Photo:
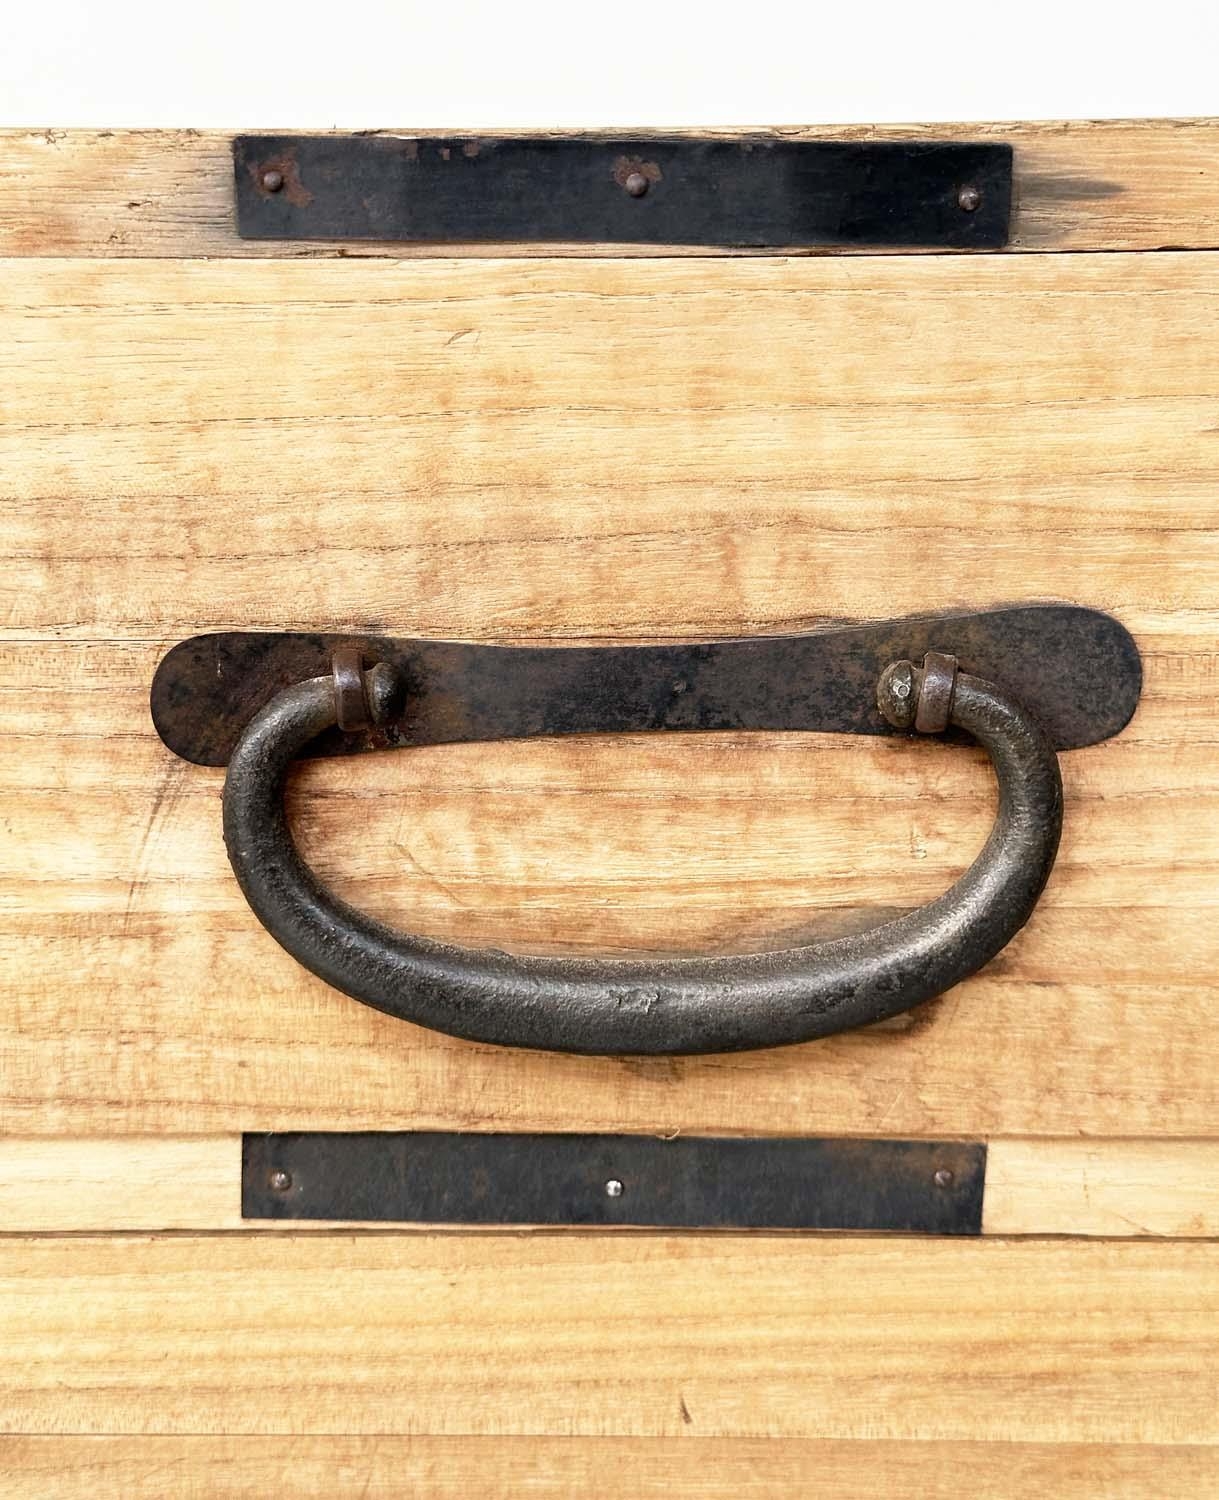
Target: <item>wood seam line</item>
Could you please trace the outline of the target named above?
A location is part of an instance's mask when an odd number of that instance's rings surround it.
[[[172,1137],[10,1137],[0,1142],[0,1218],[4,1235],[139,1233],[326,1233],[339,1227],[329,1222],[243,1220],[240,1215],[241,1137],[235,1133]],[[1213,1239],[1219,1236],[1219,1140],[1195,1139],[997,1139],[988,1142],[982,1233],[986,1238]],[[417,1226],[377,1223],[367,1233],[469,1233],[464,1225]],[[625,1226],[610,1233],[735,1234],[730,1230],[654,1230]],[[517,1233],[490,1225],[477,1233]],[[570,1230],[538,1228],[526,1232],[565,1234]]]

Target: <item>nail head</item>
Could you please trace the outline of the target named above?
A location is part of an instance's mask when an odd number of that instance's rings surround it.
[[[624,184],[625,191],[631,196],[637,198],[643,196],[648,190],[649,185],[647,177],[642,173],[636,171],[627,175]]]
[[[262,173],[261,184],[264,190],[271,193],[276,193],[284,187],[284,177],[282,172],[274,169],[270,169]]]

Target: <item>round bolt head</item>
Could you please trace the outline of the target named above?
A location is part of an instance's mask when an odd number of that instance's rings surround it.
[[[636,171],[630,173],[626,178],[623,185],[627,193],[634,198],[642,197],[648,190],[649,185],[647,177],[643,173]]]
[[[959,191],[957,201],[961,210],[971,213],[979,208],[982,200],[980,191],[976,187],[966,186]]]
[[[406,685],[401,675],[390,663],[380,662],[366,675],[366,693],[373,724],[381,725],[398,715],[404,705],[406,694]]]
[[[284,178],[283,173],[275,169],[269,169],[261,175],[261,185],[264,190],[271,193],[279,192],[284,187]]]
[[[954,1181],[954,1173],[950,1170],[946,1168],[940,1168],[934,1174],[934,1182],[937,1187],[944,1189],[951,1187]]]
[[[877,705],[880,712],[889,724],[898,729],[907,730],[913,726],[917,709],[918,699],[914,666],[909,660],[891,663],[881,675],[877,688]]]
[[[605,1183],[605,1191],[607,1196],[611,1198],[616,1198],[621,1197],[624,1191],[624,1186],[620,1179],[612,1178]]]
[[[288,1190],[292,1184],[291,1174],[281,1168],[271,1172],[268,1180],[269,1186],[273,1191],[282,1192]]]

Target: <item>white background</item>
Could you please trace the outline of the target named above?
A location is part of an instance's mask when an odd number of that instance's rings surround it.
[[[1219,1],[1086,4],[982,0],[945,4],[875,0],[806,0],[805,4],[590,0],[503,0],[498,4],[408,0],[218,0],[0,0],[0,125],[360,128],[643,125],[718,125],[1219,115]]]

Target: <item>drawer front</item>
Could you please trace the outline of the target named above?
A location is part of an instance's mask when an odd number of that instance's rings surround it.
[[[21,995],[4,1013],[6,1118],[33,1132],[396,1127],[1170,1135],[1207,1133],[1216,1115],[1215,871],[1219,837],[1214,577],[1219,566],[1219,365],[1205,336],[1219,292],[1219,254],[867,258],[863,259],[201,262],[18,260],[5,265],[6,671],[10,729],[0,752],[6,812],[6,972]],[[878,1029],[755,1056],[639,1062],[511,1053],[455,1042],[365,1011],[301,971],[253,921],[229,872],[219,832],[220,772],[184,765],[160,745],[148,716],[148,683],[166,645],[204,629],[293,627],[527,641],[644,640],[804,629],[814,622],[1042,599],[1068,599],[1112,611],[1136,636],[1147,677],[1138,714],[1118,739],[1066,754],[1063,849],[1034,921],[996,962],[937,1002]],[[446,746],[304,766],[292,792],[304,852],[355,905],[429,935],[509,948],[649,953],[794,943],[930,899],[970,861],[993,817],[993,780],[980,753],[821,735],[716,734]]]
[[[0,133],[0,1352],[0,1463],[15,1495],[163,1496],[167,1482],[223,1495],[894,1495],[1206,1496],[1215,1493],[1219,1358],[1219,984],[1219,602],[1219,125],[936,127],[1016,148],[1011,244],[1002,254],[716,255],[609,247],[318,245],[241,241],[234,234],[230,137],[205,133]],[[221,833],[222,771],[177,760],[152,728],[148,689],[167,649],[205,630],[309,630],[539,644],[659,642],[806,631],[825,623],[1053,600],[1109,611],[1134,635],[1145,669],[1139,710],[1119,736],[1060,756],[1066,806],[1061,852],[1031,923],[980,973],[904,1016],[798,1047],[707,1057],[587,1058],[473,1045],[378,1014],[312,977],[260,927],[233,880]],[[289,814],[304,854],[336,892],[363,910],[425,936],[517,951],[644,958],[805,944],[920,905],[948,887],[981,847],[995,814],[995,780],[981,750],[862,736],[718,731],[437,746],[303,763],[289,784]],[[242,1133],[387,1130],[861,1137],[943,1141],[986,1168],[979,1238],[428,1230],[242,1219]]]

